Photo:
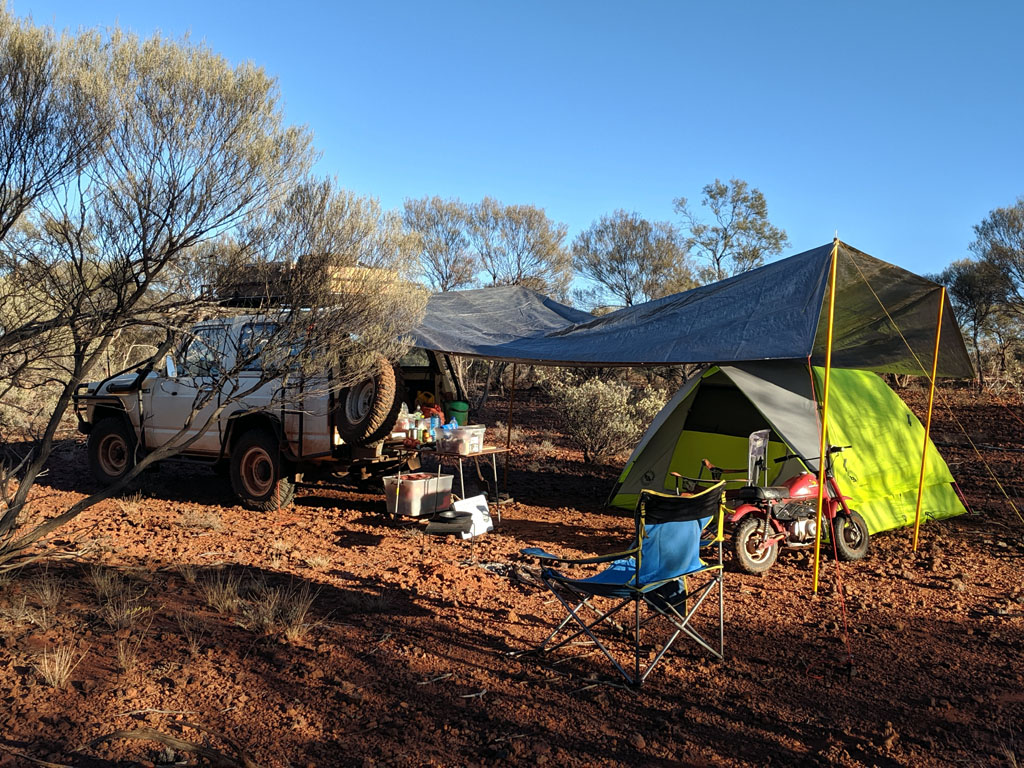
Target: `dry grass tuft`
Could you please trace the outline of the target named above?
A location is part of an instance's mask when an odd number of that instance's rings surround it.
[[[0,610],[0,615],[8,621],[16,624],[20,624],[30,620],[32,611],[28,606],[26,596],[21,596],[20,599],[15,599],[7,606]]]
[[[305,582],[300,586],[290,585],[284,594],[280,619],[284,636],[287,641],[291,643],[303,640],[316,625],[318,621],[310,621],[310,613],[319,591],[312,591],[309,584]]]
[[[62,645],[52,650],[46,649],[37,657],[34,667],[41,678],[50,687],[61,689],[66,687],[72,674],[84,658],[88,651],[82,651],[79,655],[75,648],[69,645]]]
[[[133,522],[138,520],[141,511],[143,496],[141,490],[115,499],[117,505],[126,518]]]
[[[198,656],[202,646],[202,641],[206,633],[197,618],[188,614],[179,611],[176,615],[176,620],[186,642],[186,646],[191,657],[195,658]]]
[[[300,585],[290,584],[286,587],[271,586],[263,580],[255,584],[243,609],[244,623],[248,628],[267,634],[279,633],[289,642],[296,642],[305,638],[318,621],[311,621],[310,613],[318,592],[313,591],[308,583],[304,582]]]
[[[61,580],[44,573],[44,574],[28,586],[28,596],[34,605],[30,608],[23,602],[24,618],[36,625],[43,631],[48,631],[56,622],[58,609],[62,602],[64,594],[64,585]]]
[[[44,574],[30,585],[28,589],[30,595],[38,606],[54,613],[62,601],[64,593],[64,584],[60,579]]]
[[[333,563],[333,559],[325,555],[312,555],[305,558],[305,562],[309,568],[317,570],[325,570]]]
[[[265,634],[270,634],[275,631],[282,604],[282,589],[275,587],[271,587],[265,582],[259,582],[253,588],[249,596],[249,600],[243,606],[244,623],[248,628],[261,631]]]
[[[115,594],[124,589],[124,579],[119,573],[109,568],[99,565],[94,565],[90,568],[88,579],[97,597],[101,603],[107,601]]]
[[[123,674],[130,675],[137,668],[141,646],[152,625],[153,617],[151,617],[145,628],[135,636],[129,635],[128,637],[118,638],[115,645],[116,656],[119,667]]]
[[[208,606],[221,613],[229,614],[237,611],[242,601],[239,594],[240,582],[240,577],[232,573],[220,572],[209,577],[202,582],[201,588],[205,602]]]
[[[378,592],[363,594],[362,601],[366,611],[372,613],[387,613],[390,609],[392,605],[392,597],[384,587]]]
[[[101,610],[101,615],[110,628],[115,630],[133,627],[139,620],[151,612],[151,607],[142,603],[148,589],[144,588],[136,593],[128,583],[122,581],[119,590],[109,595]]]
[[[196,583],[198,576],[198,570],[196,566],[191,564],[179,564],[176,569],[178,573],[187,584],[191,585]]]

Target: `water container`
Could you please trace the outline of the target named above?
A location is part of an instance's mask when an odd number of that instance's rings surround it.
[[[468,424],[469,405],[464,401],[449,401],[444,404],[445,412],[449,418],[454,418],[460,426],[464,426]]]

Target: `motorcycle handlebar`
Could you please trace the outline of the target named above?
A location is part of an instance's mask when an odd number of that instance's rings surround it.
[[[826,452],[830,455],[842,452],[853,447],[850,445],[846,445],[844,446],[830,446]],[[798,454],[790,453],[775,459],[773,463],[780,464],[794,458],[801,458]],[[808,460],[817,460],[821,457],[808,457]]]

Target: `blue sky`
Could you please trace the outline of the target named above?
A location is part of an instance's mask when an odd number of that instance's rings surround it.
[[[601,215],[622,207],[651,219],[675,221],[673,197],[699,199],[702,186],[716,178],[741,177],[766,194],[771,220],[790,235],[789,255],[830,241],[835,231],[851,245],[920,273],[934,272],[966,254],[973,228],[992,208],[1012,204],[1024,191],[1024,70],[1019,35],[1024,26],[1024,4],[1011,2],[672,2],[360,3],[98,0],[12,0],[13,12],[59,28],[118,24],[141,34],[190,35],[234,61],[253,60],[279,79],[289,121],[309,125],[323,154],[319,169],[351,189],[398,208],[405,198],[437,194],[473,202],[488,194],[508,203],[536,203],[576,233]]]

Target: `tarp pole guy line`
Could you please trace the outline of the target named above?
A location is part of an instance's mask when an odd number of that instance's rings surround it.
[[[940,291],[933,360],[930,380],[929,395],[920,473],[915,515],[913,542],[913,552],[918,550],[921,512],[927,453],[930,437],[935,389],[937,367],[943,312],[946,294],[946,289],[944,285]]]
[[[957,425],[968,442],[978,460],[982,463],[992,480],[1018,518],[1024,523],[1024,517],[996,474],[984,457],[956,415],[950,403],[940,392],[940,398],[950,417]]]
[[[939,396],[948,413],[966,438],[978,459],[982,463],[989,475],[1022,523],[1024,523],[1024,516],[1004,487],[956,415],[952,406],[943,394],[939,391]],[[889,321],[918,365],[924,370],[924,366],[914,352],[909,342],[865,276],[856,260],[852,260],[863,281],[873,295]]]
[[[837,237],[834,242],[831,258],[829,285],[829,299],[826,354],[824,377],[822,408],[822,418],[820,435],[819,470],[817,501],[816,524],[812,592],[817,595],[819,583],[820,548],[824,492],[826,479],[827,452],[827,434],[829,399],[829,391],[833,336],[836,280],[839,241]]]

